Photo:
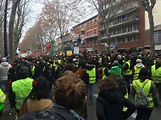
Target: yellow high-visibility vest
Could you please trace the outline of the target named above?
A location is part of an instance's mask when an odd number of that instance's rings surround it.
[[[33,87],[32,83],[33,85],[33,79],[29,78],[25,78],[27,79],[21,79],[16,81],[12,83],[12,89],[15,94],[15,98],[16,106],[15,104],[16,109],[20,110],[20,107],[23,102],[23,101],[30,93]]]
[[[92,84],[96,82],[96,68],[95,67],[91,70],[87,70],[87,72],[89,75],[89,84]]]
[[[4,103],[6,99],[6,95],[4,93],[1,89],[0,87],[0,111],[3,109],[5,104]]]
[[[142,88],[142,87],[145,83],[146,82],[147,82],[143,89],[144,92],[147,96],[150,102],[149,106],[147,107],[149,108],[153,108],[154,106],[154,102],[152,96],[152,94],[149,94],[151,87],[151,82],[152,84],[151,80],[150,80],[146,79],[145,81],[141,82],[140,82],[139,78],[138,80],[134,80],[132,83],[132,85],[134,88],[136,92],[137,93],[138,92],[140,88]],[[138,87],[136,84],[136,83],[141,87],[139,88]],[[146,81],[148,80],[148,82]],[[136,97],[136,96],[135,95],[135,97]],[[136,94],[136,95],[137,95],[137,94]]]
[[[152,81],[153,79],[155,83],[161,83],[161,68],[160,66],[157,70],[156,67],[155,69],[156,65],[153,65],[151,68],[151,73]]]

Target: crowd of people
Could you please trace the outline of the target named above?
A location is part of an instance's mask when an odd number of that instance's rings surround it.
[[[24,58],[20,57],[15,59],[15,61],[9,63],[5,57],[1,58],[0,71],[0,116],[3,116],[3,109],[5,105],[6,95],[9,101],[11,110],[13,107],[17,114],[19,120],[31,119],[56,120],[85,120],[88,118],[87,109],[87,103],[92,106],[96,102],[96,115],[99,120],[126,120],[137,110],[136,120],[148,120],[150,117],[154,107],[157,107],[161,101],[161,55],[157,53],[154,57],[146,53],[144,54],[116,54],[100,55],[74,55],[69,57],[61,56],[50,56],[28,57]],[[148,102],[146,105],[139,102],[139,97],[143,96],[142,94],[139,96],[141,90]],[[93,96],[95,87],[99,87],[99,92],[96,101]],[[128,98],[130,93],[134,95],[135,103],[131,102]],[[101,81],[99,86],[94,83]],[[144,104],[144,101],[140,102]]]

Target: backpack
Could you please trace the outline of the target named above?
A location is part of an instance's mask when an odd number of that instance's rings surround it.
[[[148,80],[147,80],[143,86],[141,88],[136,81],[134,81],[139,89],[136,95],[135,100],[136,107],[145,107],[149,106],[150,102],[147,96],[143,90],[144,86],[147,84]]]

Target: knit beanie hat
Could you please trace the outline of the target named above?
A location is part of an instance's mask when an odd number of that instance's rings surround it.
[[[120,77],[121,75],[121,68],[120,70],[119,66],[113,66],[109,71],[109,73],[113,75],[113,76],[117,76]]]
[[[148,68],[142,68],[139,73],[139,75],[141,75],[145,76],[149,75],[149,73],[147,69]]]

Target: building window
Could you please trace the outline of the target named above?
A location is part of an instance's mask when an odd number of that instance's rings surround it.
[[[96,28],[97,26],[97,20],[95,18],[94,22]]]
[[[129,36],[128,38],[128,42],[131,42],[132,40],[132,36]]]
[[[121,43],[121,38],[118,38],[118,43]]]
[[[116,35],[116,30],[113,30],[113,35]]]
[[[123,33],[126,33],[126,27],[127,26],[123,27]]]
[[[92,29],[92,20],[90,24],[90,29]]]
[[[96,30],[95,28],[94,33],[97,34],[97,29]]]
[[[89,23],[87,23],[87,30],[89,30]]]
[[[89,30],[87,33],[87,36],[89,36]]]
[[[92,35],[92,29],[90,32],[90,35]]]
[[[136,24],[134,24],[133,28],[134,26],[134,30],[138,30],[138,25]]]
[[[133,14],[133,18],[138,18],[138,11],[134,11]]]
[[[110,35],[113,35],[113,31],[110,31]]]
[[[129,25],[128,28],[128,32],[132,31],[132,25]]]
[[[122,32],[120,27],[118,30],[118,34],[121,34]]]

